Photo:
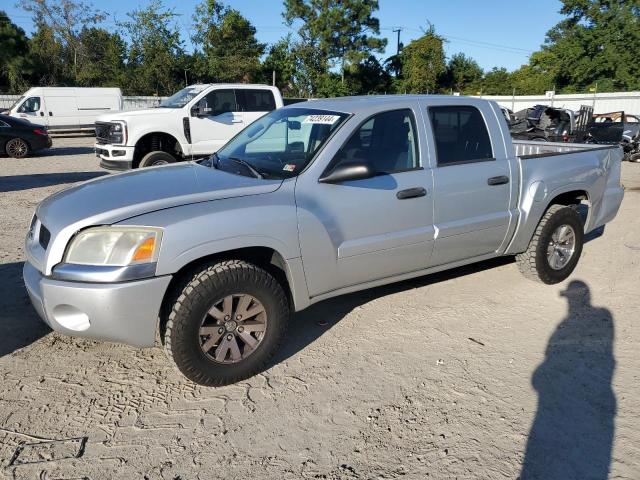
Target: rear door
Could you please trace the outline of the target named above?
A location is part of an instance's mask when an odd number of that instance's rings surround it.
[[[435,161],[434,176],[435,187],[434,200],[434,220],[436,236],[431,265],[439,265],[485,255],[498,251],[506,237],[512,215],[510,208],[512,193],[510,163],[505,151],[500,127],[489,103],[475,105],[432,105],[427,107],[427,115],[434,140],[430,146],[432,157]]]
[[[245,125],[248,125],[265,114],[276,109],[276,104],[274,94],[271,90],[265,89],[236,89],[236,96],[240,110],[243,112],[243,118]]]
[[[191,115],[190,124],[193,148],[192,153],[198,155],[210,154],[216,151],[239,132],[244,127],[243,114],[238,107],[236,96],[234,89],[217,89],[208,93],[197,102],[198,115]]]

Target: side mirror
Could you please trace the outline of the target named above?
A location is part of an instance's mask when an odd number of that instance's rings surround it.
[[[201,115],[200,109],[199,105],[196,105],[192,107],[191,112],[191,116],[196,117],[200,117]]]
[[[323,175],[318,181],[322,183],[334,184],[349,181],[361,180],[374,177],[376,173],[368,163],[356,161],[341,163],[328,173]]]

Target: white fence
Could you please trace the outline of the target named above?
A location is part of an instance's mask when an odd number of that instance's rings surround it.
[[[157,106],[159,103],[167,97],[148,96],[123,96],[123,104],[124,110],[130,110],[146,108]],[[22,96],[18,95],[0,95],[0,109],[4,108],[8,108]]]
[[[542,104],[571,109],[578,111],[582,105],[593,106],[596,113],[604,113],[623,110],[629,113],[640,114],[640,92],[621,92],[617,93],[579,94],[570,94],[527,96],[482,96],[482,98],[494,100],[515,112],[538,104]],[[124,110],[147,108],[155,106],[166,97],[146,96],[123,96]],[[0,95],[0,108],[8,108],[21,97],[18,95]]]
[[[561,108],[567,108],[576,111],[578,111],[582,105],[592,106],[595,113],[605,113],[617,111],[624,111],[629,113],[640,114],[640,92],[621,92],[617,93],[579,94],[554,94],[534,96],[482,96],[482,98],[493,100],[515,112],[531,107],[537,104],[549,105]]]

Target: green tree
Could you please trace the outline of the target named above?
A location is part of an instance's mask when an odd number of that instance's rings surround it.
[[[73,79],[76,84],[80,75],[82,42],[79,35],[82,30],[92,26],[106,18],[106,13],[94,9],[92,5],[79,0],[23,0],[20,4],[25,11],[33,13],[36,25],[42,25],[52,32],[54,37],[62,46],[61,52],[67,63],[71,65],[71,72],[66,74]]]
[[[504,95],[512,93],[512,83],[511,74],[504,68],[500,68],[494,67],[493,69],[485,74],[481,82],[481,87],[480,91],[475,93],[480,93],[484,95]]]
[[[640,5],[637,0],[563,0],[560,12],[567,17],[548,32],[546,40],[541,51],[531,56],[530,65],[536,67],[542,73],[551,77],[558,90],[568,91],[585,90],[597,82],[599,87],[614,89],[640,89],[640,64],[637,60],[636,55],[640,48]]]
[[[269,47],[267,55],[262,64],[263,78],[267,83],[271,83],[274,73],[277,87],[284,93],[296,95],[301,94],[296,84],[296,59],[293,48],[291,34],[288,35]]]
[[[482,79],[483,75],[483,70],[474,59],[468,57],[462,53],[457,53],[452,56],[448,63],[446,73],[443,80],[443,87],[448,90],[452,90],[456,92],[468,93],[470,87]]]
[[[90,27],[82,30],[79,37],[81,43],[80,56],[80,66],[77,79],[78,85],[89,87],[103,86],[118,87],[123,83],[125,69],[126,45],[119,33],[111,33],[101,28]]]
[[[397,86],[399,93],[433,93],[438,89],[442,75],[446,72],[445,56],[443,46],[444,40],[436,34],[434,28],[430,27],[428,31],[419,38],[410,42],[403,50],[400,55],[402,64],[400,77]]]
[[[260,74],[260,58],[265,49],[265,45],[258,42],[256,38],[256,29],[239,11],[226,7],[221,3],[215,0],[206,0],[196,7],[196,12],[193,17],[195,24],[195,33],[192,38],[193,42],[203,49],[204,69],[203,73],[206,77],[218,82],[243,82],[254,81]]]
[[[24,31],[12,22],[4,11],[0,11],[0,91],[7,91],[13,93],[22,93],[28,84],[27,78],[32,72],[32,67],[30,59],[28,55],[28,39]]]
[[[173,21],[177,15],[171,10],[165,9],[159,0],[153,0],[147,7],[127,14],[130,20],[121,24],[128,36],[129,42],[129,48],[127,61],[126,90],[128,94],[159,95],[169,95],[184,85],[184,51],[179,29]]]
[[[40,15],[36,15],[35,21],[36,29],[29,42],[29,54],[34,66],[34,71],[32,77],[32,82],[38,85],[45,86],[58,86],[73,85],[73,79],[69,77],[70,71],[68,62],[66,61],[65,50],[62,44],[58,41],[52,28],[44,21]]]
[[[300,22],[298,33],[301,39],[296,52],[305,54],[300,57],[306,64],[305,69],[311,81],[314,94],[323,95],[345,91],[344,86],[335,86],[335,76],[330,71],[337,67],[340,73],[340,83],[344,84],[346,72],[354,69],[374,52],[383,52],[387,40],[379,37],[379,20],[373,15],[379,9],[378,0],[284,0],[285,9],[284,16],[286,22],[290,27],[296,21]]]

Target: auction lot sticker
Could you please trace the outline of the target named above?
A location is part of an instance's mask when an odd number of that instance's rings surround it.
[[[307,116],[302,123],[309,124],[324,124],[331,125],[335,123],[340,117],[336,115],[325,115],[316,114]]]

